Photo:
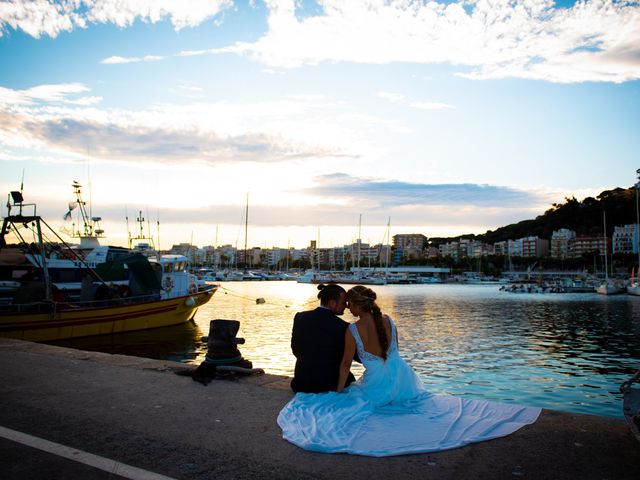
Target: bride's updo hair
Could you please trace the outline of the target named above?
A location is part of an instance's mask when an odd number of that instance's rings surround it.
[[[339,302],[341,294],[346,293],[343,287],[337,284],[333,283],[327,284],[321,284],[317,287],[319,291],[317,297],[320,301],[321,305],[326,306],[332,300]]]
[[[356,305],[360,310],[371,313],[375,324],[382,352],[382,357],[386,360],[389,344],[389,340],[384,324],[381,310],[375,301],[377,297],[376,293],[371,289],[365,286],[359,285],[352,288],[347,291],[347,299],[350,305]]]

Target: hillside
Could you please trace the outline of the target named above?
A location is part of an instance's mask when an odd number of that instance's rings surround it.
[[[461,238],[474,238],[490,244],[501,241],[529,236],[537,236],[541,238],[550,239],[553,231],[565,228],[576,231],[579,236],[602,235],[603,227],[603,211],[606,211],[607,225],[607,235],[611,236],[615,226],[636,223],[636,197],[635,186],[626,189],[618,188],[600,193],[596,198],[588,197],[580,201],[575,198],[566,198],[564,203],[555,204],[543,214],[534,219],[526,220],[499,228],[494,231],[490,230],[481,235],[465,235]],[[455,239],[434,239],[434,244]]]

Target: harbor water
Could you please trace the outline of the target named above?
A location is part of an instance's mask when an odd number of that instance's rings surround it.
[[[595,294],[533,294],[500,292],[497,285],[437,285],[389,285],[371,287],[377,292],[379,306],[396,321],[401,354],[417,372],[429,390],[438,393],[465,396],[553,409],[622,418],[620,384],[640,367],[640,298],[624,295],[607,297]],[[192,324],[133,333],[54,342],[58,345],[199,364],[207,350],[200,337],[208,334],[210,319],[235,319],[241,322],[239,336],[247,340],[240,346],[243,356],[271,374],[292,375],[295,360],[289,347],[294,312],[317,307],[316,285],[287,282],[223,282],[213,300],[199,310]],[[353,372],[358,376],[363,368],[354,364]],[[343,318],[354,321],[347,309]]]

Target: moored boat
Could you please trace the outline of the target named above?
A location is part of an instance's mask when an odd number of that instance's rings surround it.
[[[21,245],[29,250],[32,257],[28,268],[18,263],[3,266],[3,273],[20,285],[6,291],[0,310],[0,336],[35,341],[46,341],[140,330],[180,324],[192,319],[198,308],[209,301],[217,289],[217,285],[201,285],[186,271],[187,259],[182,256],[163,256],[155,261],[139,254],[131,254],[113,261],[105,261],[93,268],[76,253],[72,253],[81,282],[53,282],[47,263],[55,263],[44,243],[43,226],[50,230],[49,235],[58,236],[36,212],[36,205],[23,203],[21,192],[12,192],[13,207],[19,210],[19,214],[5,216],[0,237],[0,252],[15,249],[8,248],[6,236],[13,232],[21,239],[19,228],[28,225],[37,240],[37,245],[28,245],[22,240]],[[33,214],[25,215],[22,210],[33,207]]]
[[[607,295],[612,295],[625,293],[626,289],[627,288],[622,285],[617,284],[610,281],[606,281],[601,284],[597,286],[595,290],[598,294]]]
[[[186,295],[158,300],[154,295],[131,297],[125,300],[119,299],[108,305],[102,305],[98,302],[65,303],[61,302],[41,302],[18,306],[4,307],[0,310],[0,336],[33,341],[47,341],[98,335],[110,334],[168,326],[184,323],[192,319],[198,308],[210,300],[217,287]]]

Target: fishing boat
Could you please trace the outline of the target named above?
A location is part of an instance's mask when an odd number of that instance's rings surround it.
[[[80,253],[69,247],[36,211],[36,205],[24,203],[21,190],[10,193],[9,214],[4,218],[0,239],[0,273],[4,282],[15,282],[0,302],[0,336],[35,341],[47,341],[148,329],[185,323],[193,318],[198,308],[211,300],[218,286],[200,284],[187,270],[187,258],[180,255],[170,255],[154,259],[132,252],[113,260],[90,265]],[[72,282],[53,281],[48,264],[56,265],[56,259],[50,254],[60,251],[45,244],[46,237],[58,239],[58,243],[65,246],[75,266]],[[12,233],[20,240],[18,248],[8,246],[6,237]],[[27,243],[22,235],[25,231],[33,235],[35,242]],[[21,263],[17,250],[26,250],[22,257],[30,261]],[[18,209],[18,214],[11,215],[11,209]],[[76,282],[77,274],[81,275],[81,282]],[[1,262],[8,257],[13,260]]]

